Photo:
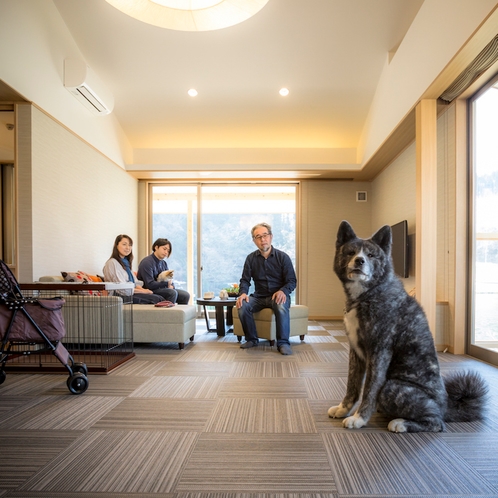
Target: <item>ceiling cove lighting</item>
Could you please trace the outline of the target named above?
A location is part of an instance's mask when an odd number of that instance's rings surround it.
[[[289,90],[286,88],[281,88],[279,91],[279,93],[280,95],[285,97],[285,96],[289,95]]]
[[[105,0],[111,5],[122,12],[140,21],[160,27],[170,29],[184,31],[206,31],[222,29],[242,22],[253,16],[263,8],[269,0],[132,0]]]

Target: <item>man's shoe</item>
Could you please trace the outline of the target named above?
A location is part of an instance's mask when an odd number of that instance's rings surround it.
[[[258,344],[258,342],[251,341],[247,341],[239,347],[242,349],[248,349],[254,347],[256,347]]]
[[[292,355],[292,350],[289,344],[282,344],[282,345],[278,347],[278,351],[283,355]]]

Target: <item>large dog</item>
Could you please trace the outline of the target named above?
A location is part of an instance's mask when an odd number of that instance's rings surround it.
[[[346,395],[340,404],[329,409],[328,413],[331,418],[344,418],[343,427],[359,429],[367,424],[373,412],[377,410],[392,419],[388,425],[388,430],[394,432],[445,431],[445,422],[472,421],[482,419],[484,406],[487,395],[487,385],[477,373],[461,373],[442,378],[434,343],[425,314],[418,302],[405,291],[402,283],[394,274],[391,257],[392,234],[389,226],[382,227],[369,239],[359,239],[348,222],[343,221],[340,225],[337,236],[334,270],[342,283],[347,297],[344,320],[350,345],[349,366]]]

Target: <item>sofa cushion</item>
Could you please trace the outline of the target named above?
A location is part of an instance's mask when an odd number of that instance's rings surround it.
[[[64,277],[55,275],[56,276],[44,276],[40,277],[38,281],[41,282],[64,282]]]
[[[255,323],[257,329],[258,337],[270,340],[271,345],[276,339],[276,327],[275,316],[270,308],[266,308],[254,314]],[[292,305],[290,308],[290,336],[303,336],[307,334],[308,320],[308,307],[303,305]],[[241,337],[245,335],[244,334],[236,306],[233,311],[234,335]]]
[[[78,272],[61,272],[62,277],[63,277],[65,282],[87,283],[91,283],[92,281],[90,277],[84,272],[80,271],[76,271]]]
[[[93,277],[82,271],[75,272],[61,272],[65,282],[85,284],[86,283],[93,283],[99,280],[93,280]],[[75,291],[81,294],[95,296],[101,296],[102,294],[100,291],[92,290],[80,291]]]
[[[196,318],[196,307],[191,305],[177,305],[171,308],[163,307],[156,307],[153,305],[137,305],[133,307],[133,323],[157,323],[166,324],[185,323]]]

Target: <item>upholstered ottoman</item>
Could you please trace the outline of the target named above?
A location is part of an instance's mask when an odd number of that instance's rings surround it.
[[[133,334],[135,343],[170,342],[177,342],[182,350],[185,344],[188,340],[193,341],[196,328],[196,307],[193,305],[176,305],[170,308],[162,307],[156,307],[153,305],[133,305]]]
[[[260,339],[266,339],[270,341],[270,345],[273,346],[276,339],[276,328],[275,317],[271,308],[266,308],[254,314],[257,332]],[[290,309],[290,336],[299,336],[302,341],[304,337],[307,333],[308,321],[308,307],[303,305],[292,305]],[[239,343],[244,335],[238,315],[238,311],[235,306],[233,309],[233,333],[238,336]]]

